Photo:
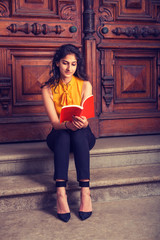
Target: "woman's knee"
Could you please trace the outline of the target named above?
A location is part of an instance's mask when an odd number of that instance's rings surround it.
[[[88,145],[88,141],[83,131],[83,129],[81,129],[72,133],[71,140],[72,146],[81,146]]]
[[[50,149],[51,148],[53,151],[54,149],[54,148],[58,146],[59,147],[61,147],[65,145],[66,147],[66,145],[70,145],[70,138],[68,133],[66,132],[68,131],[62,130],[52,130],[50,134],[48,135],[47,139],[47,143]]]

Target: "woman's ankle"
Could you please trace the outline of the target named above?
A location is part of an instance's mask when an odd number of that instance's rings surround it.
[[[83,212],[88,212],[92,211],[92,203],[91,199],[90,188],[88,187],[82,187],[81,190],[81,195],[80,193],[81,199],[80,204],[80,208],[79,210]]]
[[[66,191],[64,191],[60,189],[58,189],[57,194],[57,213],[60,213],[61,214],[70,212],[69,206],[68,204]]]

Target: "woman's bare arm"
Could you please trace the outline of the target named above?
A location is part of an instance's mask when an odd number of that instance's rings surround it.
[[[82,91],[82,102],[88,97],[91,95],[92,95],[92,86],[90,82],[88,81],[84,81]]]
[[[65,123],[60,123],[57,113],[55,108],[54,103],[52,99],[52,95],[51,91],[49,87],[46,86],[42,88],[42,95],[45,108],[48,116],[54,129],[58,130],[62,129],[66,129],[67,128],[72,130],[73,131],[77,130],[77,127],[72,124],[71,122],[67,122],[67,126]]]
[[[60,123],[56,111],[53,100],[52,99],[52,95],[51,91],[49,87],[46,86],[42,88],[42,95],[45,108],[48,116],[50,120],[53,127],[54,128],[58,130],[59,129],[66,129],[65,124],[66,123]]]

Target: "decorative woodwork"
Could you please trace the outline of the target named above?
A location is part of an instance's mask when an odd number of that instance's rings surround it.
[[[97,35],[99,38],[99,43],[103,42],[103,39],[112,39],[110,38],[117,39],[125,39],[129,38],[136,39],[145,39],[143,38],[150,39],[160,39],[160,26],[156,26],[155,24],[151,24],[148,26],[143,25],[139,24],[138,26],[132,26],[128,24],[125,24],[125,29],[123,24],[113,24],[107,23],[99,24],[101,23],[97,24],[97,32],[96,30]]]
[[[10,13],[8,5],[8,1],[2,1],[4,2],[0,2],[0,17],[9,17]]]
[[[65,20],[74,20],[76,16],[76,9],[75,0],[42,0],[44,1],[40,0],[13,0],[12,3],[12,15],[15,16],[22,17],[24,16],[28,17],[51,18],[59,18]]]
[[[33,0],[28,1],[22,0],[13,0],[12,3],[12,16],[16,16],[21,17],[23,16],[28,17],[51,17],[56,18],[58,17],[58,13],[56,1],[54,0],[42,0],[44,1],[38,0],[37,1]]]
[[[98,137],[140,134],[147,134],[160,133],[160,16],[160,0],[83,0],[85,1],[71,0],[0,0],[0,113],[0,142],[44,140],[52,127],[46,114],[43,104],[40,87],[42,82],[48,80],[50,68],[52,63],[52,57],[57,48],[63,44],[69,43],[74,44],[80,49],[85,58],[85,64],[89,81],[92,83],[95,100],[95,109],[96,117],[89,120],[94,133]]]
[[[102,81],[102,86],[104,91],[102,93],[102,97],[106,105],[108,109],[110,105],[113,100],[114,94],[114,83],[113,72],[113,68],[110,60],[113,59],[113,52],[109,50],[102,50],[101,53],[101,63]],[[103,108],[102,111],[105,111]],[[106,65],[106,61],[107,59],[107,63]]]
[[[104,89],[104,93],[105,93],[103,97],[103,98],[105,102],[107,107],[109,107],[109,106],[111,103],[113,99],[114,93],[114,79],[112,77],[108,77],[106,78],[102,78],[102,86]]]
[[[126,0],[126,8],[137,8],[135,9],[139,8],[142,8],[142,0]]]
[[[64,6],[63,7],[60,12],[61,19],[66,20],[74,20],[76,17],[76,6],[74,5],[68,4]]]
[[[73,33],[77,32],[77,27],[75,26],[71,26],[69,29],[70,32]]]
[[[97,91],[97,81],[96,62],[97,57],[96,52],[96,42],[94,34],[95,32],[95,13],[93,9],[93,2],[95,1],[89,0],[84,0],[83,3],[84,3],[83,22],[84,42],[84,52],[86,68],[86,72],[88,76],[88,80],[91,82],[93,89],[94,98],[95,104],[95,111],[96,115],[98,115],[97,104],[98,100]],[[98,120],[97,116],[94,120],[92,119],[89,120],[90,125],[96,137],[100,136],[99,135]]]
[[[112,9],[108,7],[109,8],[105,7],[102,7],[102,5],[99,9],[99,11],[101,14],[100,18],[99,19],[101,24],[105,23],[106,22],[110,22],[114,20],[113,15]]]
[[[158,69],[157,74],[157,76],[158,80],[157,78],[158,86],[158,109],[160,112],[160,50],[158,53],[157,67]]]
[[[0,102],[2,107],[2,111],[3,109],[2,115],[8,115],[9,113],[9,106],[11,102],[11,79],[8,77],[0,77]]]
[[[135,108],[140,109],[144,108],[145,109],[149,108],[156,109],[156,78],[155,74],[153,70],[156,66],[156,56],[154,52],[149,52],[137,51],[136,54],[131,51],[126,53],[125,51],[121,52],[117,51],[115,54],[115,98],[114,100],[115,104],[122,103],[122,104],[127,103],[123,106],[123,110],[127,108],[127,109],[131,108],[131,109]]]
[[[126,28],[122,28],[118,27],[112,30],[112,32],[116,35],[121,35],[121,34],[125,35],[129,37],[134,36],[132,37],[139,38],[140,36],[145,37],[152,36],[156,37],[160,35],[160,29],[147,27],[140,28],[137,26],[133,28],[130,27]]]
[[[44,112],[44,108],[42,111],[42,104],[43,106],[41,95],[41,90],[40,88],[41,84],[49,79],[49,74],[51,67],[50,68],[51,64],[53,53],[54,52],[49,51],[47,52],[41,51],[41,53],[39,52],[35,49],[32,53],[28,51],[24,56],[23,51],[13,51],[11,52],[12,56],[13,78],[13,112],[21,114],[19,113],[34,114],[32,115],[37,114],[40,108],[43,113]],[[33,111],[34,108],[34,113]]]
[[[98,31],[97,29],[97,36],[98,34],[99,38],[103,38],[103,36],[109,32],[109,30],[107,26],[105,26],[106,22],[108,25],[108,22],[112,22],[114,20],[113,17],[113,13],[111,9],[110,8],[102,7],[102,6],[98,9],[100,14],[99,19],[99,23],[97,27]]]
[[[49,33],[54,32],[57,34],[61,34],[61,33],[66,30],[64,29],[59,25],[57,25],[53,27],[46,24],[40,25],[42,24],[36,23],[35,23],[31,25],[27,23],[23,25],[12,24],[6,28],[13,33],[16,33],[18,31],[24,32],[24,33],[28,34],[32,32],[34,35],[38,35],[42,33],[45,35]]]
[[[23,141],[44,140],[51,129],[51,125],[45,111],[43,104],[40,87],[41,83],[49,79],[49,74],[51,67],[53,54],[60,45],[67,43],[73,43],[81,49],[82,33],[82,24],[81,20],[82,12],[82,4],[77,0],[0,0],[0,56],[0,118],[0,142],[17,141]]]
[[[93,10],[93,1],[91,0],[86,0],[88,1],[84,1],[84,9],[83,16],[84,26],[83,31],[85,35],[85,39],[87,40],[88,39],[94,39],[93,33],[95,32],[94,16],[95,14]]]
[[[97,106],[99,119],[99,136],[108,136],[130,134],[156,133],[160,131],[160,88],[158,84],[159,80],[159,63],[158,59],[159,53],[160,25],[158,24],[159,20],[160,2],[156,1],[134,0],[127,0],[123,1],[119,0],[103,0],[98,4],[96,3],[95,9],[97,9],[95,13],[96,36],[98,55],[98,63],[97,73],[101,80],[101,88],[97,88],[101,97],[99,100],[99,106]],[[96,85],[99,87],[99,83]]]
[[[114,19],[117,20],[123,21],[124,20],[129,21],[127,20],[144,21],[151,22],[156,20],[157,19],[157,15],[156,14],[159,3],[159,0],[154,1],[150,0],[102,0],[100,4],[101,4],[101,6],[105,8],[109,8],[109,10],[113,16]]]

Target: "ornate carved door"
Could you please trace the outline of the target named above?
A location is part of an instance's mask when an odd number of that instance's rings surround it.
[[[0,86],[0,141],[3,142],[16,141],[39,140],[45,139],[47,134],[50,129],[50,125],[43,106],[40,87],[41,81],[48,80],[52,57],[56,49],[61,45],[67,43],[72,43],[81,48],[82,48],[82,26],[81,22],[82,10],[82,6],[81,1],[75,0],[0,0]]]
[[[86,66],[88,74],[93,86],[93,91],[95,98],[96,119],[90,121],[94,132],[97,137],[120,135],[143,134],[160,133],[160,4],[159,0],[83,0],[85,1],[74,0],[0,0],[0,112],[0,142],[19,141],[41,140],[45,139],[51,128],[43,106],[40,88],[41,82],[48,78],[52,57],[57,47],[65,43],[73,43],[84,51],[86,59]]]
[[[99,136],[127,135],[136,134],[160,133],[160,0],[101,0],[94,2],[96,40],[97,48],[97,76],[96,80],[97,98],[97,103],[96,108],[99,125]]]

